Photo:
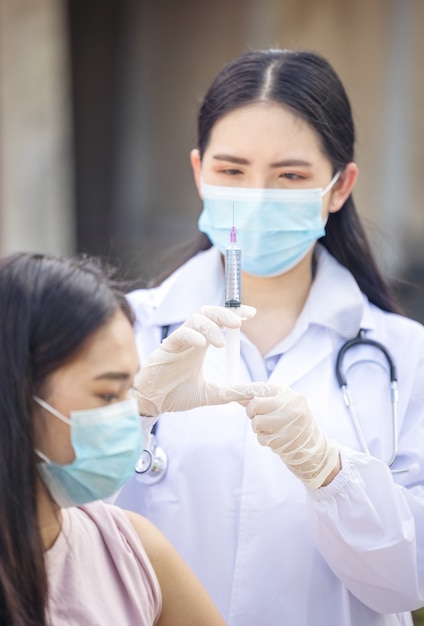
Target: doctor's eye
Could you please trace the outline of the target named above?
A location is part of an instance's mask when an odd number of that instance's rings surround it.
[[[297,173],[289,172],[285,172],[280,174],[280,178],[286,179],[292,181],[300,181],[305,179],[305,176],[302,175]]]
[[[233,168],[228,168],[220,171],[220,173],[232,176],[238,175],[243,173],[241,170]]]

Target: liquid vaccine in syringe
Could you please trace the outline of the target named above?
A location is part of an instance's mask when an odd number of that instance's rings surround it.
[[[230,234],[230,245],[226,248],[225,261],[225,307],[230,308],[237,312],[241,305],[241,249],[238,247],[235,227],[232,226]],[[240,346],[240,329],[226,329],[227,372],[230,385],[239,382]]]
[[[241,306],[241,249],[238,247],[235,227],[232,226],[230,234],[230,245],[226,248],[225,261],[225,307],[237,308]]]

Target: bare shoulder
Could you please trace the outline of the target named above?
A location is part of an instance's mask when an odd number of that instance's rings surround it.
[[[148,539],[152,538],[157,540],[162,534],[148,519],[141,515],[134,512],[127,510],[122,511],[125,513],[135,530],[138,536],[143,540],[144,536]]]
[[[156,626],[226,626],[224,621],[209,595],[196,576],[162,532],[144,517],[129,511],[125,511],[141,542],[152,564],[159,582],[162,594],[162,613]]]
[[[157,560],[161,555],[165,557],[174,551],[172,546],[160,530],[145,517],[131,511],[125,510],[124,512],[127,516],[149,557],[152,562]]]

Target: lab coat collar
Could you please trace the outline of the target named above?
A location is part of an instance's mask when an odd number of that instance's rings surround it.
[[[374,323],[367,300],[360,290],[352,274],[344,267],[321,245],[317,244],[315,249],[316,271],[308,299],[296,325],[298,331],[310,324],[314,324],[332,329],[346,339],[355,338],[360,328],[369,329],[374,327]],[[149,302],[144,301],[144,318],[143,323],[149,326],[162,326],[182,323],[202,306],[206,304],[224,306],[224,286],[223,255],[213,247],[205,251],[200,252],[183,265],[157,288],[151,289],[145,295]]]
[[[308,322],[332,329],[344,338],[349,339],[356,337],[361,327],[366,330],[374,327],[374,322],[367,299],[361,291],[352,274],[333,257],[321,244],[317,244],[315,251],[316,271],[311,289],[306,303],[301,315],[306,317]]]

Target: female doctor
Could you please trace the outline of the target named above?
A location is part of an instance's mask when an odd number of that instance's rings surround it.
[[[161,480],[136,475],[125,486],[116,502],[149,517],[169,538],[205,585],[229,626],[311,626],[389,626],[412,624],[410,612],[424,604],[424,338],[422,325],[399,315],[369,248],[351,196],[359,172],[354,160],[354,129],[348,97],[337,75],[323,57],[306,51],[270,50],[249,52],[229,63],[218,75],[205,96],[198,120],[198,148],[190,153],[195,180],[203,205],[198,227],[202,233],[195,253],[155,287],[128,294],[137,317],[136,328],[142,362],[168,331],[172,331],[203,304],[224,304],[224,256],[233,224],[242,253],[242,301],[257,308],[257,315],[242,325],[240,381],[269,381],[285,387],[275,398],[254,398],[245,409],[237,403],[160,416],[155,438],[169,464]],[[221,384],[227,380],[225,353],[210,348],[205,363],[205,376]],[[361,335],[363,341],[354,343],[337,364],[341,348]],[[346,382],[353,408],[338,384]],[[398,405],[394,403],[398,375]]]

